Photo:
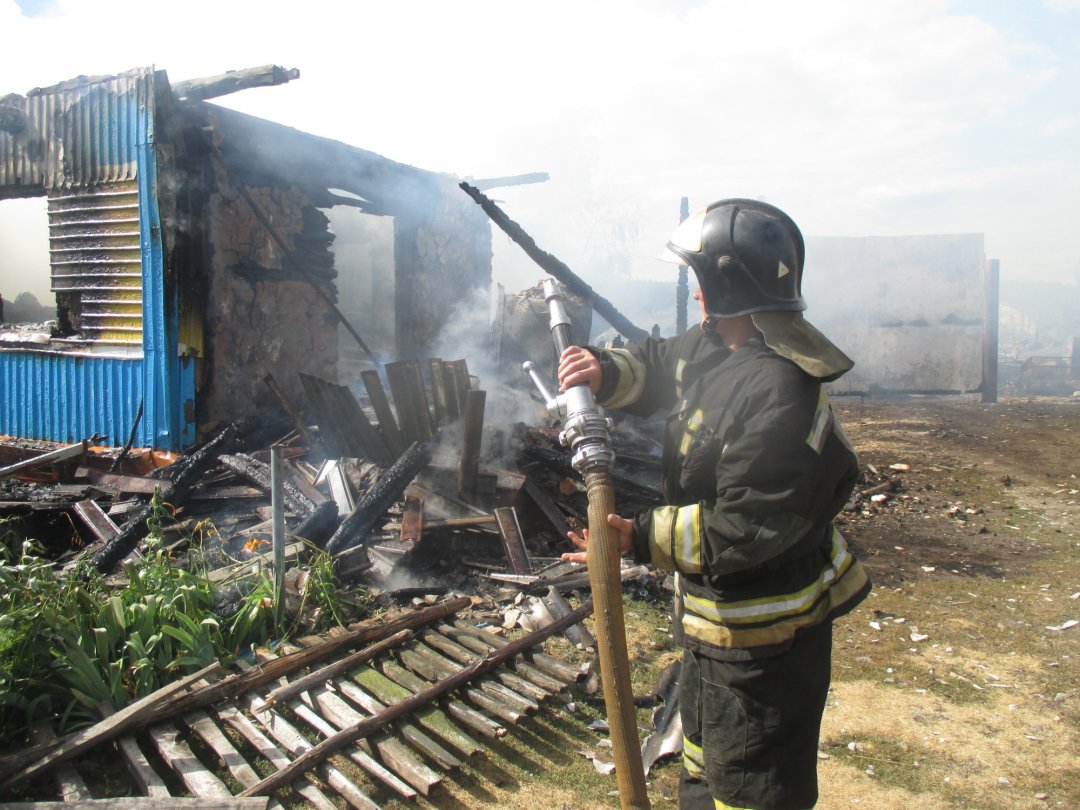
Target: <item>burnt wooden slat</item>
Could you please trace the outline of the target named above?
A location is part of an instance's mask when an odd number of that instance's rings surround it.
[[[63,802],[73,802],[91,798],[91,794],[82,778],[72,764],[65,764],[55,769],[54,777],[58,790]],[[34,724],[29,728],[31,741],[36,744],[51,743],[57,739],[55,732],[47,722],[39,722]]]
[[[410,721],[402,720],[396,724],[398,733],[415,748],[431,759],[443,769],[450,770],[461,767],[462,761]],[[388,707],[354,683],[342,680],[335,683],[338,692],[369,716],[374,716]]]
[[[443,375],[443,361],[439,358],[431,358],[428,362],[429,375],[431,387],[431,400],[436,425],[441,424],[449,419],[447,408],[447,392]]]
[[[417,723],[438,737],[466,757],[479,753],[482,749],[477,743],[455,726],[443,711],[438,708],[431,706],[418,711],[415,716]],[[391,680],[368,664],[357,668],[349,676],[383,704],[392,704],[411,696],[412,692]]]
[[[514,726],[524,715],[477,685],[469,685],[461,690],[461,694],[470,702],[478,708],[493,715],[504,722]],[[436,667],[433,661],[412,649],[406,649],[399,653],[400,660],[406,669],[424,679],[433,683],[439,681],[445,673]]]
[[[415,789],[374,758],[371,747],[367,741],[361,740],[354,746],[344,749],[343,753],[370,775],[390,788],[405,799],[415,799],[419,794]],[[293,701],[289,705],[294,714],[324,738],[328,738],[337,733],[337,729],[306,704],[298,699]]]
[[[525,698],[538,702],[548,699],[553,694],[511,671],[505,664],[491,673],[498,682]],[[466,666],[474,662],[478,656],[472,651],[441,634],[431,630],[421,634],[421,638],[425,643],[456,663]]]
[[[532,651],[525,654],[524,658],[542,671],[564,681],[569,684],[583,679],[585,675],[582,670],[545,653]],[[462,621],[453,621],[453,627],[473,636],[486,643],[492,648],[501,649],[512,643],[503,638],[486,633]]]
[[[406,443],[421,442],[425,441],[433,436],[431,418],[418,366],[414,363],[406,362],[396,362],[385,365],[387,378],[397,411],[402,432]]]
[[[380,731],[368,738],[385,765],[425,796],[429,793],[430,789],[441,781],[441,777],[423,763],[401,742],[385,732]],[[349,728],[363,718],[337,696],[325,689],[309,692],[310,698],[322,716],[339,730]]]
[[[116,745],[130,774],[142,793],[149,797],[166,797],[170,796],[167,786],[151,765],[133,736],[125,736],[116,740]],[[114,714],[116,710],[107,701],[97,705],[97,712],[100,717],[106,718]]]
[[[518,657],[510,665],[512,669],[526,679],[552,694],[565,690],[567,682],[550,676],[541,671],[531,664]],[[435,628],[441,633],[466,648],[479,655],[485,654],[495,648],[477,638],[450,625],[440,624]]]
[[[294,756],[298,757],[314,748],[296,728],[278,713],[273,711],[257,713],[252,713],[255,718],[275,740]],[[365,807],[364,800],[370,801],[356,785],[337,768],[328,762],[321,762],[316,770],[320,777],[351,805],[361,810]],[[241,697],[241,702],[250,710],[256,698],[251,695]],[[280,770],[292,763],[286,763]]]
[[[148,728],[148,734],[162,758],[182,780],[186,788],[194,795],[201,798],[232,798],[232,794],[223,782],[200,762],[188,745],[179,738],[179,730],[170,724],[162,724]]]
[[[253,722],[234,707],[228,706],[217,711],[217,716],[237,732],[265,759],[277,769],[287,766],[291,761],[286,754],[255,726]],[[318,810],[336,810],[336,806],[320,789],[305,778],[300,778],[292,784],[292,788],[301,796]]]
[[[497,738],[506,735],[506,728],[482,713],[468,706],[460,700],[450,697],[445,704],[449,716],[470,729],[488,738]],[[377,662],[378,672],[395,684],[413,694],[423,691],[429,684],[407,669],[390,660]]]
[[[221,762],[237,782],[246,788],[258,783],[260,777],[215,723],[211,717],[203,711],[199,710],[185,715],[183,721],[219,758]]]
[[[510,569],[515,574],[532,574],[532,566],[515,509],[511,507],[498,507],[493,511],[495,516]]]
[[[383,435],[391,454],[395,457],[400,456],[407,446],[403,438],[398,422],[395,418],[384,388],[377,372],[373,370],[361,371],[361,377],[377,419],[380,431]]]

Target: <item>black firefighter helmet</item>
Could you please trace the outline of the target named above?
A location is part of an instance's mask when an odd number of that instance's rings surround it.
[[[805,252],[804,243],[800,230],[788,215],[774,206],[756,200],[734,198],[716,201],[687,219],[674,232],[661,259],[692,267],[701,289],[707,315],[713,318],[728,318],[750,313],[772,311],[801,311],[807,308],[800,291]]]
[[[792,219],[780,209],[766,203],[749,199],[733,198],[715,202],[690,217],[676,229],[660,259],[693,267],[701,289],[706,315],[702,328],[711,332],[717,318],[732,318],[749,314],[768,347],[797,364],[810,375],[823,381],[834,381],[852,367],[852,360],[802,316],[806,306],[801,289],[805,250],[802,234]]]

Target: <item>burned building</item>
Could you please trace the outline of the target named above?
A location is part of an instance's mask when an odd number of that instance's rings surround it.
[[[269,67],[204,81],[171,84],[165,72],[143,67],[114,76],[80,78],[0,99],[0,217],[6,200],[39,197],[47,202],[48,248],[37,264],[56,300],[47,322],[0,325],[0,434],[68,442],[96,435],[116,446],[135,428],[136,445],[184,450],[213,428],[253,411],[268,397],[262,378],[271,373],[287,394],[300,394],[299,372],[348,384],[372,357],[422,358],[455,305],[491,283],[491,235],[486,217],[459,191],[453,178],[389,160],[371,152],[223,108],[205,99],[244,87],[285,82],[297,73]],[[0,293],[10,304],[25,287],[24,273],[0,261]]]

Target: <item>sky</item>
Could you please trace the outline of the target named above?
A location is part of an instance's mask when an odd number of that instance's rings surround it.
[[[301,78],[282,87],[251,89],[214,102],[373,151],[401,162],[470,179],[547,171],[549,182],[494,190],[490,195],[545,248],[589,280],[612,273],[645,279],[671,279],[675,269],[654,259],[678,221],[680,197],[689,197],[691,211],[724,196],[764,199],[788,211],[809,236],[983,233],[987,257],[1000,260],[1002,281],[1037,280],[1080,284],[1080,0],[903,0],[756,0],[597,0],[282,2],[277,0],[162,3],[122,0],[0,0],[0,95],[46,86],[80,75],[112,74],[148,64],[166,70],[172,82],[270,63],[300,70]],[[515,288],[533,284],[540,272],[496,230],[494,279]]]

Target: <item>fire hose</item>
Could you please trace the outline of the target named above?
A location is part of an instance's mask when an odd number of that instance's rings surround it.
[[[588,503],[589,540],[586,557],[594,607],[594,619],[601,678],[619,793],[622,808],[649,808],[629,667],[623,610],[618,532],[607,524],[607,516],[615,512],[612,470],[614,459],[609,436],[611,421],[601,415],[588,385],[577,385],[553,397],[530,361],[523,366],[540,391],[549,414],[564,421],[559,440],[573,452],[573,466],[584,479]],[[563,290],[553,278],[543,280],[544,295],[550,311],[550,329],[559,355],[572,344],[570,321],[565,310]]]

